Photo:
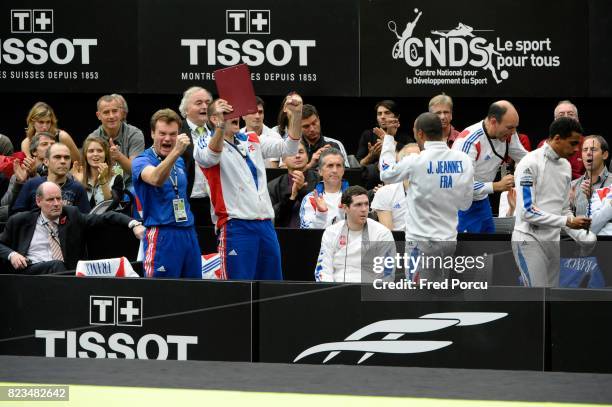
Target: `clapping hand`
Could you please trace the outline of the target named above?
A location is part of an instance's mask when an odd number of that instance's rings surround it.
[[[315,202],[316,207],[318,212],[325,212],[329,209],[328,208],[323,196],[318,193],[316,189],[313,191],[313,195]]]

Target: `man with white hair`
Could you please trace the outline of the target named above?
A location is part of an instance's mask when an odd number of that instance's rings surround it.
[[[195,163],[193,156],[194,146],[201,137],[206,137],[212,133],[207,126],[208,118],[207,112],[208,106],[212,100],[212,96],[209,91],[201,87],[194,86],[187,89],[183,94],[179,107],[179,111],[184,120],[180,132],[190,136],[190,144],[182,155],[185,165],[188,183],[187,190],[187,196],[191,198],[203,198],[208,196],[206,181],[202,172]]]

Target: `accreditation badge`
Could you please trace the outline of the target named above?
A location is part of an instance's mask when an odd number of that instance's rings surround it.
[[[188,218],[186,212],[184,199],[180,198],[176,198],[178,199],[173,199],[173,207],[175,219],[176,222],[184,222],[188,220]]]
[[[509,174],[508,168],[508,164],[505,162],[503,162],[500,167],[500,174],[502,178]]]

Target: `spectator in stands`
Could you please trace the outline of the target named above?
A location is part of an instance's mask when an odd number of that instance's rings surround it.
[[[398,151],[406,144],[399,141],[398,133],[400,125],[399,120],[400,116],[399,107],[395,101],[391,100],[382,100],[375,105],[377,126],[392,135],[396,137],[398,141],[397,145]],[[382,145],[382,140],[377,137],[372,128],[363,131],[360,137],[357,152],[355,156],[362,166],[373,164],[377,167]],[[403,136],[401,141],[414,142],[411,137]],[[393,125],[388,127],[388,123]]]
[[[201,137],[205,137],[211,133],[207,124],[208,117],[207,112],[208,106],[212,100],[212,96],[209,91],[201,87],[194,86],[187,89],[183,94],[179,107],[179,112],[184,119],[180,132],[186,134],[190,137],[190,143],[182,156],[186,169],[188,181],[187,195],[191,198],[204,198],[208,197],[208,187],[201,169],[196,165],[193,156],[194,147]]]
[[[127,102],[125,98],[120,94],[113,93],[111,96],[116,98],[120,103],[121,107],[121,111],[122,115],[121,116],[121,120],[125,122],[127,121],[127,116],[129,111]]]
[[[315,171],[305,168],[308,161],[305,147],[301,141],[295,155],[285,157],[284,162],[286,164],[288,172],[274,179],[268,183],[268,189],[275,214],[275,227],[289,227],[298,228],[300,224],[299,219],[299,211],[300,205],[304,196],[313,190],[318,181],[318,176]]]
[[[371,263],[373,256],[395,258],[396,253],[393,236],[389,229],[377,222],[368,218],[369,202],[366,190],[360,186],[352,186],[343,192],[341,202],[346,218],[326,228],[323,234],[315,272],[315,280],[319,282],[361,282],[372,281],[377,278],[394,281],[394,267],[382,268],[378,274]],[[369,247],[368,252],[363,252],[365,247]]]
[[[241,117],[245,122],[245,127],[239,130],[244,133],[255,132],[259,138],[261,140],[269,137],[278,139],[282,139],[281,135],[274,130],[266,126],[264,122],[264,110],[265,102],[258,96],[256,96],[257,106],[257,112],[243,116]],[[266,160],[265,162],[266,168],[278,168],[280,160],[280,157],[274,157]]]
[[[288,135],[287,128],[289,121],[289,117],[284,108],[286,104],[289,94],[282,100],[277,118],[277,124],[271,129],[282,136],[284,140]]]
[[[493,233],[495,229],[490,201],[487,195],[500,191],[509,191],[514,185],[514,178],[512,174],[506,174],[498,182],[493,182],[498,171],[508,157],[518,162],[527,152],[520,142],[516,131],[519,121],[519,116],[515,108],[510,102],[502,100],[490,105],[486,118],[464,130],[455,141],[452,148],[467,154],[471,158],[474,169],[473,203],[469,209],[459,212],[458,232]]]
[[[48,168],[48,175],[44,177],[34,177],[28,180],[24,185],[16,199],[11,211],[13,213],[32,210],[36,208],[36,191],[39,185],[46,181],[54,182],[60,187],[62,195],[63,204],[66,206],[77,206],[82,213],[88,213],[91,208],[88,201],[86,192],[82,185],[73,179],[69,172],[70,163],[71,157],[69,148],[65,145],[61,143],[54,143],[47,149],[45,159],[45,164]]]
[[[143,134],[141,130],[127,123],[123,120],[125,116],[124,108],[124,104],[120,98],[116,95],[105,95],[98,99],[96,115],[101,124],[90,136],[98,136],[109,142],[110,148],[110,153],[113,163],[113,173],[114,173],[122,176],[127,187],[131,186],[131,182],[132,160],[144,151],[145,142]]]
[[[90,205],[93,208],[102,202],[109,200],[113,201],[112,208],[116,207],[119,203],[123,196],[124,184],[122,176],[118,174],[113,174],[108,142],[100,137],[96,136],[90,136],[83,142],[83,158],[82,163],[75,164],[76,169],[73,173],[78,181],[85,187]]]
[[[145,259],[143,268],[147,277],[190,278],[202,278],[201,253],[187,194],[187,178],[184,161],[181,157],[191,141],[188,135],[178,133],[183,121],[172,109],[162,109],[154,113],[151,119],[151,133],[153,140],[153,146],[134,159],[132,176],[134,188],[142,205],[144,225],[148,228],[144,242]]]
[[[32,175],[36,173],[41,176],[46,176],[48,173],[48,169],[45,163],[46,152],[51,145],[56,143],[56,141],[52,134],[47,132],[40,132],[35,135],[31,140],[30,147],[29,156],[35,160],[35,171]]]
[[[22,160],[17,159],[13,161],[13,175],[11,176],[7,190],[0,201],[0,222],[5,222],[8,218],[10,208],[13,204],[25,182],[35,173],[35,167],[36,161],[31,157],[26,157]],[[33,141],[37,138],[35,137]]]
[[[395,143],[392,136],[385,135],[380,159],[381,179],[387,183],[400,182],[407,178],[411,184],[406,192],[407,203],[405,232],[406,244],[406,252],[413,256],[417,256],[421,253],[444,256],[453,254],[456,248],[457,224],[457,212],[469,208],[472,201],[474,171],[470,158],[463,152],[449,149],[442,136],[442,125],[439,117],[432,113],[427,112],[418,116],[413,127],[415,138],[421,150],[420,154],[413,154],[403,158],[399,163],[395,160]],[[416,281],[421,278],[432,279],[445,279],[449,270],[424,269],[420,270],[408,267],[406,271],[406,277]]]
[[[429,112],[436,114],[440,119],[442,123],[443,133],[443,141],[445,141],[450,148],[459,135],[459,131],[454,128],[451,123],[453,118],[453,102],[451,97],[443,93],[435,96],[429,101]]]
[[[577,108],[570,100],[561,100],[554,109],[554,118],[555,120],[561,117],[569,117],[579,122],[580,122]],[[583,175],[585,171],[585,167],[581,157],[582,144],[584,137],[582,136],[578,152],[568,158],[567,158],[570,163],[572,170],[572,179],[576,179]],[[543,139],[538,145],[539,149],[547,139]]]
[[[382,140],[377,137],[372,128],[365,130],[361,135],[357,152],[355,156],[362,167],[362,175],[363,185],[368,189],[372,189],[380,184],[380,174],[378,168],[378,164],[380,152],[382,145]],[[401,133],[399,120],[400,116],[398,105],[392,100],[382,100],[375,105],[377,126],[395,137],[397,141],[397,147],[398,151],[408,142],[414,142],[412,137]]]
[[[47,132],[51,134],[56,142],[61,142],[69,148],[71,155],[71,162],[80,159],[80,153],[72,137],[65,131],[57,128],[58,121],[53,109],[47,104],[43,102],[37,102],[29,111],[26,121],[27,125],[25,138],[21,144],[21,151],[27,154],[30,150],[31,140],[36,133],[43,132]]]
[[[379,222],[391,230],[398,231],[405,230],[407,200],[406,202],[406,196],[409,183],[408,179],[405,179],[401,182],[384,185],[376,191],[371,205],[372,209],[376,212]],[[411,154],[420,154],[419,144],[411,143],[402,148],[397,154],[397,162],[399,162],[405,157]]]
[[[40,132],[35,135],[30,142],[30,148],[29,155],[21,162],[14,162],[14,172],[9,181],[8,187],[0,202],[0,221],[6,220],[9,214],[9,210],[13,205],[23,186],[28,179],[35,176],[47,176],[48,171],[46,165],[44,164],[46,152],[50,145],[55,144],[55,138],[51,133],[45,132]],[[25,172],[20,170],[25,168]]]
[[[0,134],[0,155],[9,156],[13,154],[14,152],[14,148],[10,138],[2,134]]]
[[[84,215],[76,208],[63,205],[63,192],[57,184],[52,182],[44,182],[36,187],[36,204],[39,209],[17,214],[9,219],[4,230],[0,235],[0,258],[9,260],[13,269],[24,274],[41,274],[59,272],[66,270],[75,270],[77,261],[86,258],[86,246],[85,231],[90,227],[105,224],[113,224],[131,228],[134,234],[138,239],[142,239],[145,230],[140,223],[122,214],[114,212],[109,212],[102,215]],[[70,161],[69,156],[66,162]]]
[[[308,168],[314,168],[318,165],[318,161],[323,150],[330,147],[334,147],[341,152],[344,162],[344,167],[349,167],[348,159],[343,144],[339,141],[330,137],[322,136],[319,114],[316,108],[313,105],[308,104],[304,105],[301,127],[302,127],[302,138],[309,158]]]
[[[321,152],[319,167],[319,174],[322,180],[316,185],[313,191],[304,196],[301,203],[300,212],[300,228],[311,229],[316,228],[323,229],[334,223],[338,222],[344,218],[344,214],[341,203],[341,198],[342,194],[349,186],[347,181],[342,179],[345,171],[343,154],[337,148],[327,148]]]
[[[194,154],[196,162],[203,167],[211,192],[211,202],[215,210],[214,219],[218,233],[222,273],[231,279],[282,279],[280,259],[280,249],[272,221],[274,214],[267,187],[264,159],[272,157],[283,157],[296,154],[299,142],[302,110],[302,98],[296,94],[291,94],[286,100],[285,110],[289,116],[288,137],[285,141],[272,138],[259,139],[256,134],[233,133],[231,120],[225,120],[224,114],[232,111],[232,107],[223,99],[216,100],[209,107],[208,116],[216,128],[213,136],[199,141]]]
[[[598,214],[605,200],[610,193],[612,183],[612,179],[605,164],[605,160],[607,160],[609,155],[609,149],[607,141],[601,135],[591,135],[583,138],[581,155],[586,171],[584,175],[572,182],[570,196],[570,204],[575,215],[582,216],[592,217],[594,227],[601,224],[601,228],[593,233],[600,234],[611,234],[612,230],[612,225],[607,226],[606,222],[600,222],[601,215]]]

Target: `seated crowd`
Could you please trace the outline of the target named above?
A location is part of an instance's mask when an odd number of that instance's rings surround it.
[[[521,221],[551,229],[550,239],[557,240],[560,229],[588,229],[599,235],[612,235],[612,181],[606,166],[609,147],[603,136],[583,134],[576,106],[566,99],[555,106],[549,138],[538,146],[552,162],[562,162],[556,174],[548,174],[549,169],[520,168],[532,145],[527,135],[518,134],[519,114],[508,100],[491,103],[484,119],[460,132],[453,127],[453,100],[447,94],[435,95],[412,124],[400,123],[400,107],[392,100],[382,100],[373,107],[377,126],[364,130],[353,155],[341,141],[322,134],[320,112],[294,92],[284,97],[274,127],[264,124],[265,102],[257,96],[257,112],[232,119],[232,106],[224,99],[215,99],[204,87],[187,88],[176,112],[167,108],[154,113],[149,124],[153,147],[145,148],[145,132],[127,122],[128,102],[119,94],[103,95],[97,102],[98,128],[89,133],[79,148],[71,135],[60,128],[52,107],[42,101],[35,104],[27,115],[27,125],[20,152],[15,153],[9,138],[0,135],[0,153],[13,161],[0,175],[0,222],[7,222],[0,236],[0,257],[13,271],[36,274],[75,269],[75,261],[85,257],[85,228],[105,222],[128,227],[143,241],[144,271],[147,277],[200,277],[203,267],[195,225],[215,225],[222,279],[282,279],[280,248],[274,227],[325,229],[315,277],[323,281],[358,281],[358,241],[393,240],[390,230],[405,232],[407,244],[419,250],[418,241],[455,242],[458,233],[495,233],[494,211],[501,217],[521,216]],[[551,186],[564,170],[571,167],[571,182],[560,181],[561,203],[549,203],[541,193],[542,183]],[[348,169],[359,173],[358,185],[350,185],[345,175]],[[490,197],[500,195],[499,211],[492,209]],[[269,180],[266,168],[282,174]],[[523,177],[515,186],[515,171]],[[194,208],[205,206],[203,215]],[[337,268],[344,261],[344,272]]]

